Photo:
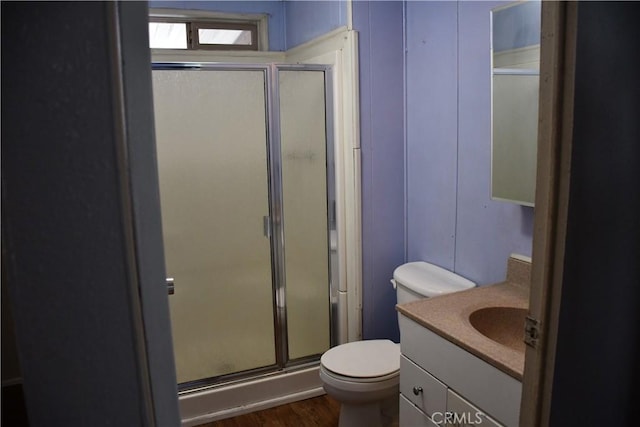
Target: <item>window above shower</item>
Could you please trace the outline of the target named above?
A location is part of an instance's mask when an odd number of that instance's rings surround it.
[[[179,10],[169,9],[150,9],[149,24],[149,40],[151,49],[204,50],[250,50],[254,51],[268,50],[267,29],[267,16],[260,14],[256,15],[219,13],[215,12]]]

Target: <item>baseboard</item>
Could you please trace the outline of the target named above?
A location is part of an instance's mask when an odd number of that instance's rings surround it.
[[[228,409],[204,415],[189,419],[182,419],[182,427],[191,427],[219,420],[242,415],[271,408],[282,405],[320,396],[325,394],[325,390],[322,387],[314,389],[300,392],[276,398]]]
[[[297,371],[224,387],[201,391],[180,396],[180,409],[182,420],[182,427],[191,427],[218,420],[232,417],[285,404],[297,401],[319,396],[324,394],[317,367]]]

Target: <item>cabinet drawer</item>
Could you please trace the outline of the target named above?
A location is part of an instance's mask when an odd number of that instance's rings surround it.
[[[399,409],[400,413],[399,424],[400,427],[438,427],[430,418],[403,396],[400,396]]]
[[[447,398],[447,415],[453,418],[454,423],[447,423],[446,426],[451,427],[481,426],[486,427],[503,427],[503,426],[488,416],[481,410],[451,390],[449,388]]]
[[[424,412],[430,416],[435,412],[445,412],[447,399],[447,386],[441,382],[404,356],[401,356],[400,371],[400,393]]]

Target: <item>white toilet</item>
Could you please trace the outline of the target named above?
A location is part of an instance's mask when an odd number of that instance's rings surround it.
[[[388,424],[393,416],[393,412],[397,412],[399,386],[400,346],[389,340],[365,340],[339,345],[325,352],[321,357],[320,376],[326,393],[341,403],[339,427],[358,427],[365,426],[380,427]],[[442,268],[425,262],[411,262],[400,266],[394,270],[392,283],[396,289],[398,304],[475,287],[475,283]],[[389,403],[393,407],[388,410]]]

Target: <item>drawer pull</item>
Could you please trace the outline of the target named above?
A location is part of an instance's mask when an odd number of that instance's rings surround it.
[[[419,386],[414,386],[413,389],[413,394],[417,396],[423,392],[423,388]]]

